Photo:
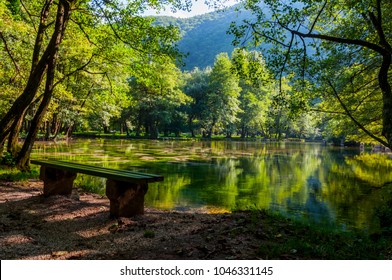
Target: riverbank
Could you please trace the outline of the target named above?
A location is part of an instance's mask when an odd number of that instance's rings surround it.
[[[260,211],[250,211],[220,214],[212,214],[204,212],[173,212],[147,208],[145,215],[132,218],[109,219],[109,201],[103,196],[79,191],[68,197],[56,196],[46,198],[42,197],[42,181],[31,179],[25,182],[14,182],[0,181],[0,255],[0,259],[149,259],[392,259],[392,238],[380,235],[367,236],[362,234],[328,232]]]

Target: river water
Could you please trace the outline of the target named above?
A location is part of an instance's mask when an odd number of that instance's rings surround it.
[[[378,227],[378,221],[374,215],[376,209],[392,198],[392,169],[392,160],[386,156],[354,149],[330,147],[319,144],[299,143],[274,143],[231,141],[163,141],[141,140],[79,140],[57,143],[36,143],[32,158],[48,158],[71,161],[121,169],[135,170],[163,175],[166,180],[158,183],[150,184],[146,199],[146,206],[167,209],[190,211],[200,209],[212,213],[250,209],[267,209],[297,219],[326,226],[330,226],[345,230],[355,228],[372,232]],[[76,184],[87,186],[94,191],[104,193],[104,179],[79,174]]]

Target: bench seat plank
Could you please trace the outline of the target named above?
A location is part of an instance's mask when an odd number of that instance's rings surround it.
[[[33,164],[70,171],[70,172],[81,173],[94,176],[103,177],[114,180],[129,182],[140,183],[147,183],[154,182],[163,181],[163,176],[153,174],[114,169],[77,163],[54,160],[31,160],[32,165]]]

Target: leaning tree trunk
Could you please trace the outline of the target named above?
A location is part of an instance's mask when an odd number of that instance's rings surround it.
[[[23,171],[29,171],[30,169],[29,163],[30,155],[36,136],[37,136],[39,127],[48,107],[53,94],[56,60],[60,44],[71,13],[71,9],[68,1],[64,0],[58,2],[58,7],[55,28],[52,38],[53,46],[52,51],[49,56],[48,63],[48,67],[45,88],[44,96],[38,109],[33,119],[28,135],[18,156],[16,162],[18,168]]]
[[[32,121],[31,127],[26,139],[18,156],[16,160],[16,164],[18,168],[23,171],[30,171],[29,161],[30,159],[30,154],[35,140],[39,130],[39,126],[45,114],[49,104],[52,96],[53,90],[54,89],[49,86],[53,86],[53,82],[54,74],[53,78],[49,78],[50,72],[54,73],[54,67],[52,65],[48,68],[53,68],[53,69],[48,70],[47,84],[44,96],[38,109]],[[47,86],[49,82],[51,85]]]
[[[3,146],[7,137],[11,131],[13,125],[17,120],[26,110],[34,98],[43,78],[48,62],[49,55],[53,46],[53,36],[47,48],[43,53],[41,59],[38,58],[41,51],[44,34],[47,28],[47,21],[50,9],[53,3],[53,0],[48,0],[42,7],[39,26],[34,47],[31,71],[25,88],[22,94],[18,97],[4,117],[1,119],[0,124],[1,129],[0,132],[0,149],[3,150]],[[15,134],[15,131],[11,132]]]
[[[68,128],[66,132],[66,138],[67,140],[70,139],[73,133],[75,124],[73,121],[70,126]]]
[[[4,148],[5,139],[4,138],[3,142],[0,142],[0,159],[2,157]]]
[[[19,132],[23,122],[24,114],[25,116],[25,111],[18,117],[20,118],[15,119],[15,120],[11,128],[10,133],[8,139],[7,147],[7,151],[14,157],[16,157],[18,152],[18,148]]]

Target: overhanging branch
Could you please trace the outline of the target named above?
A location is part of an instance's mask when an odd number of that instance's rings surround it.
[[[359,128],[369,136],[383,145],[390,148],[390,145],[384,140],[378,137],[365,128],[351,113],[350,111],[341,99],[337,91],[330,80],[327,80],[327,82],[331,88],[333,92],[334,95],[343,109],[346,113],[347,115],[358,127]]]
[[[74,70],[69,73],[65,75],[58,81],[53,85],[53,89],[54,88],[59,84],[65,80],[67,78],[71,76],[77,72],[82,70],[90,64],[92,60],[95,55],[93,54],[89,60],[88,61],[88,62]]]
[[[387,53],[388,53],[388,51],[382,47],[376,44],[371,43],[363,40],[355,39],[342,38],[328,35],[318,34],[309,33],[305,33],[288,28],[289,27],[281,26],[284,28],[288,31],[295,35],[305,38],[312,38],[324,40],[337,43],[361,46],[372,50],[383,55]]]

